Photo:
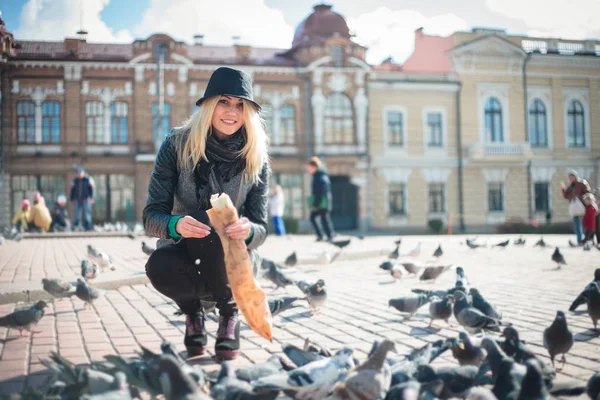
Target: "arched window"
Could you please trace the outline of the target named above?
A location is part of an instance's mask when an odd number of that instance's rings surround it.
[[[60,143],[60,102],[56,101],[46,101],[42,103],[42,143]]]
[[[341,93],[332,93],[327,98],[324,111],[323,140],[324,144],[355,144],[352,104],[349,98],[345,95]]]
[[[567,138],[569,147],[586,147],[584,119],[584,109],[580,101],[576,100],[572,100],[569,104],[567,111]]]
[[[128,102],[112,102],[110,106],[111,116],[111,143],[128,143]]]
[[[295,106],[291,105],[283,105],[280,110],[280,120],[279,143],[286,145],[292,145],[296,143],[296,117]]]
[[[502,107],[498,99],[491,97],[486,101],[485,106],[485,118],[486,138],[489,142],[496,143],[501,143],[504,141],[503,134],[502,111]]]
[[[158,102],[154,102],[152,105],[152,113],[153,117],[152,121],[153,137],[153,141],[155,142],[160,139],[161,141],[165,139],[168,135],[170,131],[171,126],[170,117],[170,104],[165,102],[163,105],[163,109],[162,116],[159,115],[159,111]]]
[[[31,101],[19,101],[16,103],[17,113],[17,123],[18,143],[35,143],[35,104]]]
[[[98,101],[90,101],[92,102],[87,102],[85,106],[87,139],[88,143],[105,143],[104,118],[104,106],[102,102]]]
[[[535,99],[529,109],[529,140],[532,147],[548,147],[547,122],[546,108],[540,99]]]

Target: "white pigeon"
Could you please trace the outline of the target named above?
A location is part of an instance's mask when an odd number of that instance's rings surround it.
[[[416,247],[406,254],[405,255],[405,256],[412,257],[417,257],[420,255],[421,249],[421,242],[418,242]]]
[[[333,357],[320,360],[313,362],[283,374],[278,374],[260,378],[251,383],[257,389],[263,388],[297,392],[294,398],[299,400],[318,399],[324,398],[337,382],[341,381],[354,366],[354,362],[352,358],[353,349],[347,347],[343,347],[335,353]]]
[[[92,259],[90,260],[95,260],[98,258],[99,250],[91,245],[89,243],[87,247],[87,252],[88,258]]]
[[[103,273],[107,267],[108,268],[113,272],[116,268],[113,266],[111,258],[105,253],[101,252],[99,252],[97,258],[97,263],[100,268],[100,269]]]

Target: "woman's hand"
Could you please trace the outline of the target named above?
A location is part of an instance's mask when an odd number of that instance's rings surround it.
[[[251,223],[246,217],[242,217],[237,221],[231,224],[225,228],[225,232],[231,240],[245,239],[250,235],[251,229]]]
[[[211,231],[210,227],[198,221],[190,216],[186,216],[179,219],[175,227],[176,231],[184,238],[203,238],[209,235]]]
[[[560,184],[561,189],[564,190],[566,189],[566,187],[565,183],[561,181]]]

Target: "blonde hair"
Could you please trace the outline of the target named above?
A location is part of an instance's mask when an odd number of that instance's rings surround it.
[[[214,96],[203,101],[198,110],[180,127],[184,132],[189,131],[185,143],[180,143],[179,160],[179,164],[186,168],[192,169],[202,159],[207,160],[206,153],[206,140],[212,129],[212,116],[221,96]],[[260,174],[264,164],[268,158],[267,150],[268,144],[268,138],[264,128],[264,122],[252,103],[242,99],[243,107],[243,117],[244,123],[242,129],[246,143],[239,153],[246,160],[245,173],[245,179],[254,182],[260,182]]]

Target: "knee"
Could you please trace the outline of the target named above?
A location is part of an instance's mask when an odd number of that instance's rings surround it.
[[[164,253],[161,249],[157,249],[150,256],[145,266],[146,274],[153,286],[160,286],[168,282],[170,277],[173,273],[169,273],[169,263]]]

